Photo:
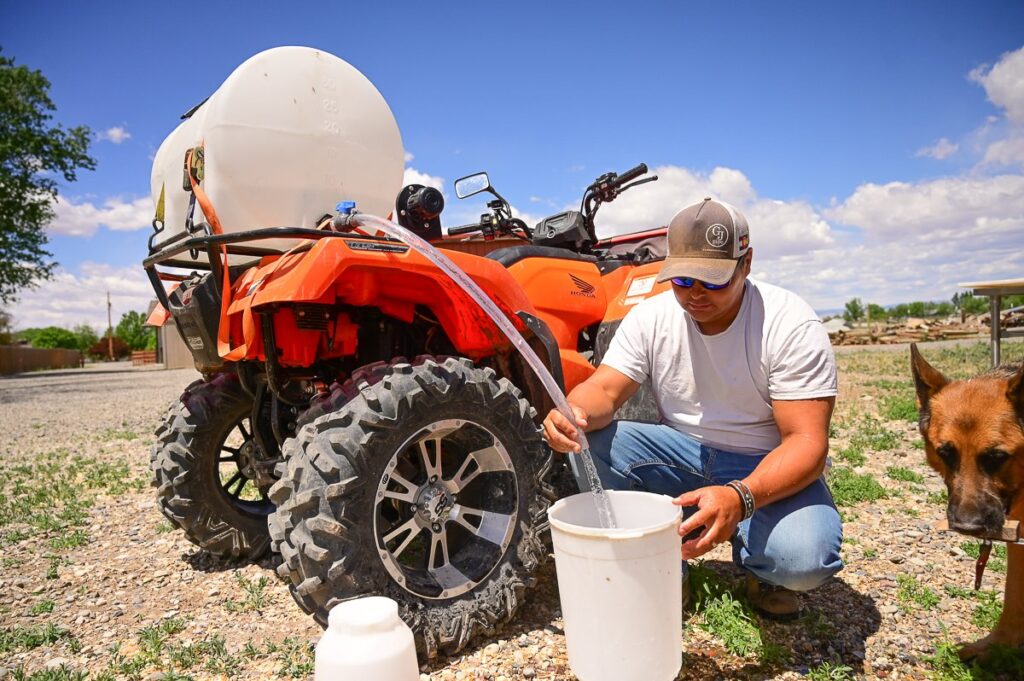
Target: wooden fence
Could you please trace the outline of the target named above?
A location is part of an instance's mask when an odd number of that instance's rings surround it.
[[[83,356],[78,350],[33,348],[21,346],[0,345],[0,375],[7,375],[42,369],[55,369],[69,367],[79,367],[83,365]]]
[[[157,361],[157,350],[144,350],[142,351],[133,351],[131,354],[131,358],[133,366],[149,364],[155,364]]]

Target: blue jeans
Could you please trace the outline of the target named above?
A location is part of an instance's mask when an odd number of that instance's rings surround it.
[[[800,492],[757,509],[751,519],[740,522],[732,539],[733,561],[763,581],[797,591],[806,591],[819,586],[843,568],[839,552],[842,539],[842,525],[830,493],[820,477]],[[667,425],[617,421],[604,428],[587,434],[599,478],[606,489],[647,491],[675,497],[684,492],[711,485],[719,485],[748,476],[765,456],[727,452],[704,445]],[[580,490],[590,489],[582,463],[569,454]]]

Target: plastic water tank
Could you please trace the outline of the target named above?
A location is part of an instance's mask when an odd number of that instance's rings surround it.
[[[331,211],[339,200],[354,200],[362,211],[382,215],[390,213],[403,180],[404,152],[397,123],[384,98],[367,78],[347,62],[322,50],[291,46],[264,51],[243,62],[206,101],[163,142],[154,159],[151,187],[154,204],[165,191],[165,231],[154,240],[157,245],[184,231],[189,195],[182,187],[185,152],[202,141],[205,154],[204,187],[226,233],[281,226],[313,227],[317,219]],[[206,220],[197,205],[194,223]],[[281,247],[290,243],[278,241],[272,244]]]
[[[365,597],[341,603],[331,610],[328,617],[328,627],[318,643],[315,652],[315,681],[419,681],[419,674],[413,635],[407,625],[399,618],[397,602],[387,597]]]

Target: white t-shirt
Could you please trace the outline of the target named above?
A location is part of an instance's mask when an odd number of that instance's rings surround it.
[[[772,401],[819,398],[837,395],[837,374],[832,346],[818,317],[806,302],[788,290],[747,278],[739,313],[728,329],[716,335],[704,335],[670,290],[645,300],[627,313],[601,362],[641,384],[649,378],[663,422],[708,445],[728,451],[753,454],[769,452],[782,441],[773,416]]]

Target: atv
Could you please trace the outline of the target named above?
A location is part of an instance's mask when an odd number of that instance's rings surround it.
[[[329,214],[314,228],[269,228],[225,234],[205,223],[151,250],[143,264],[161,304],[153,318],[173,319],[202,375],[170,406],[150,455],[160,509],[197,546],[222,558],[256,560],[271,551],[281,557],[277,570],[299,605],[323,626],[336,603],[371,594],[393,597],[425,657],[460,651],[474,635],[489,634],[513,618],[548,554],[546,509],[571,479],[541,437],[540,422],[553,403],[538,379],[493,321],[427,258],[404,243],[366,230],[350,229]],[[598,240],[593,222],[599,208],[633,185],[653,180],[643,164],[622,174],[605,173],[586,189],[580,209],[552,215],[530,229],[480,172],[454,183],[459,199],[485,192],[492,197],[478,223],[442,231],[443,197],[436,189],[413,184],[402,189],[396,201],[394,219],[443,252],[484,290],[540,356],[564,392],[593,373],[622,317],[633,305],[667,287],[654,282],[665,247],[664,229]],[[657,416],[649,393],[641,389],[619,415],[643,419]],[[270,240],[290,239],[299,245],[284,250]]]

